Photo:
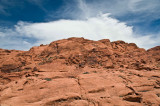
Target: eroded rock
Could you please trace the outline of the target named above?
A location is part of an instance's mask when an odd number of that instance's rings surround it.
[[[153,105],[158,106],[160,102],[160,50],[159,46],[147,50],[140,48],[134,43],[127,43],[123,41],[119,41],[111,42],[107,38],[99,41],[94,41],[82,38],[70,38],[52,42],[48,45],[42,45],[32,48],[28,51],[6,50],[0,48],[0,105],[13,106],[49,106],[53,105],[58,106],[64,105],[71,106],[108,106],[116,105],[125,106],[123,105],[132,106]]]

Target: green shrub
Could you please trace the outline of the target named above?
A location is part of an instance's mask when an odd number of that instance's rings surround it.
[[[53,80],[50,78],[44,78],[44,80],[49,81]]]
[[[85,72],[82,74],[89,74],[89,72]]]

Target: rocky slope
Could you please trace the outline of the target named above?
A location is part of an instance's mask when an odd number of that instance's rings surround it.
[[[28,51],[8,50],[0,49],[0,106],[69,106],[115,106],[113,105],[123,106],[127,105],[128,106],[158,106],[160,103],[160,46],[155,47],[150,49],[146,51],[145,49],[139,48],[133,43],[126,43],[123,41],[119,41],[111,42],[107,39],[96,41],[89,40],[82,38],[70,38],[53,42],[48,45],[41,45],[37,47],[33,47]]]

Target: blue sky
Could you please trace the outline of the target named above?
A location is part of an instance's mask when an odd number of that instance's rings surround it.
[[[93,40],[108,39],[112,41],[119,40],[123,40],[127,42],[134,42],[140,47],[147,49],[156,46],[160,45],[160,0],[0,0],[0,48],[8,49],[12,49],[27,50],[33,46],[37,46],[41,44],[47,44],[53,41],[65,38],[72,37],[82,37]]]

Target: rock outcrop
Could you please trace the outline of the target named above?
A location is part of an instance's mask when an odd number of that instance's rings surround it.
[[[70,38],[52,42],[48,45],[41,45],[37,47],[33,47],[28,51],[8,50],[0,49],[0,106],[41,106],[88,106],[108,106],[112,105],[125,106],[123,105],[132,106],[141,106],[145,105],[150,106],[158,106],[160,103],[160,46],[155,47],[148,50],[139,47],[133,43],[127,43],[123,41],[119,41],[111,42],[107,38],[99,41],[94,41],[82,38]]]

